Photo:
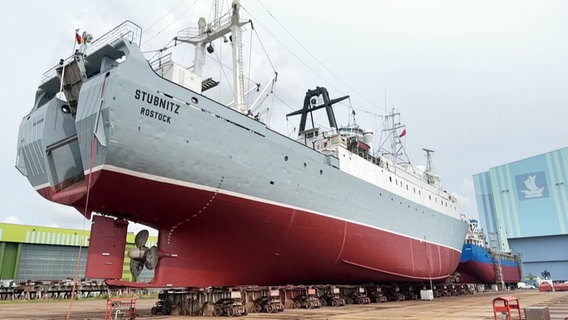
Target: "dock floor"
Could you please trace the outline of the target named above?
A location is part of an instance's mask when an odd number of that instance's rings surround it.
[[[445,320],[454,319],[469,320],[485,320],[494,319],[492,304],[493,299],[500,296],[513,296],[518,298],[522,311],[527,307],[548,306],[552,320],[564,320],[568,315],[568,292],[539,292],[535,290],[517,290],[515,291],[487,292],[471,295],[437,298],[432,301],[426,301],[416,300],[412,301],[390,302],[379,304],[374,303],[365,305],[349,305],[342,307],[325,307],[311,310],[301,309],[296,310],[288,309],[279,313],[250,313],[237,319],[263,319],[316,320],[320,319],[333,320],[348,320],[394,319],[417,320],[432,319]],[[45,302],[40,301],[32,302],[15,301],[17,302],[1,302],[0,307],[0,319],[67,319],[67,314],[71,304],[67,301]],[[91,300],[87,301],[75,300],[71,306],[70,319],[104,319],[106,300]],[[176,319],[214,319],[210,317],[168,316],[151,316],[150,310],[157,300],[151,299],[139,299],[137,303],[138,315],[137,319],[171,320]],[[497,319],[503,319],[500,314]],[[519,319],[516,315],[512,319]]]

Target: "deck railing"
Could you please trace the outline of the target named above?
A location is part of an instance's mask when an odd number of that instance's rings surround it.
[[[91,53],[96,51],[102,47],[121,38],[125,38],[140,45],[142,36],[142,28],[134,23],[127,20],[102,36],[88,44],[85,54],[87,56]],[[57,64],[43,74],[41,82],[43,84],[56,75],[56,69],[61,64]],[[74,58],[74,54],[63,60],[64,65],[66,65]]]

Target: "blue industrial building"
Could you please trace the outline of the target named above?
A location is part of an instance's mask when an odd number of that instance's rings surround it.
[[[510,251],[521,254],[524,276],[540,276],[545,270],[550,272],[552,280],[568,281],[568,147],[492,168],[487,171],[473,176],[478,211],[481,224],[489,237],[494,239],[493,247],[502,251]]]

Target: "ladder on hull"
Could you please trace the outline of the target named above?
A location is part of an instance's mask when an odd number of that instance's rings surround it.
[[[495,274],[495,282],[498,286],[499,284],[504,290],[505,286],[503,276],[501,259],[501,255],[499,253],[497,235],[498,234],[493,232],[491,233],[490,234],[491,252],[493,259],[494,268]]]

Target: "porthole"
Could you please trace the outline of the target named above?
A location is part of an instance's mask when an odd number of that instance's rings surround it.
[[[198,103],[198,99],[196,97],[192,97],[191,100],[192,103],[197,104]]]
[[[288,156],[285,156],[284,159],[286,161],[288,161]]]

